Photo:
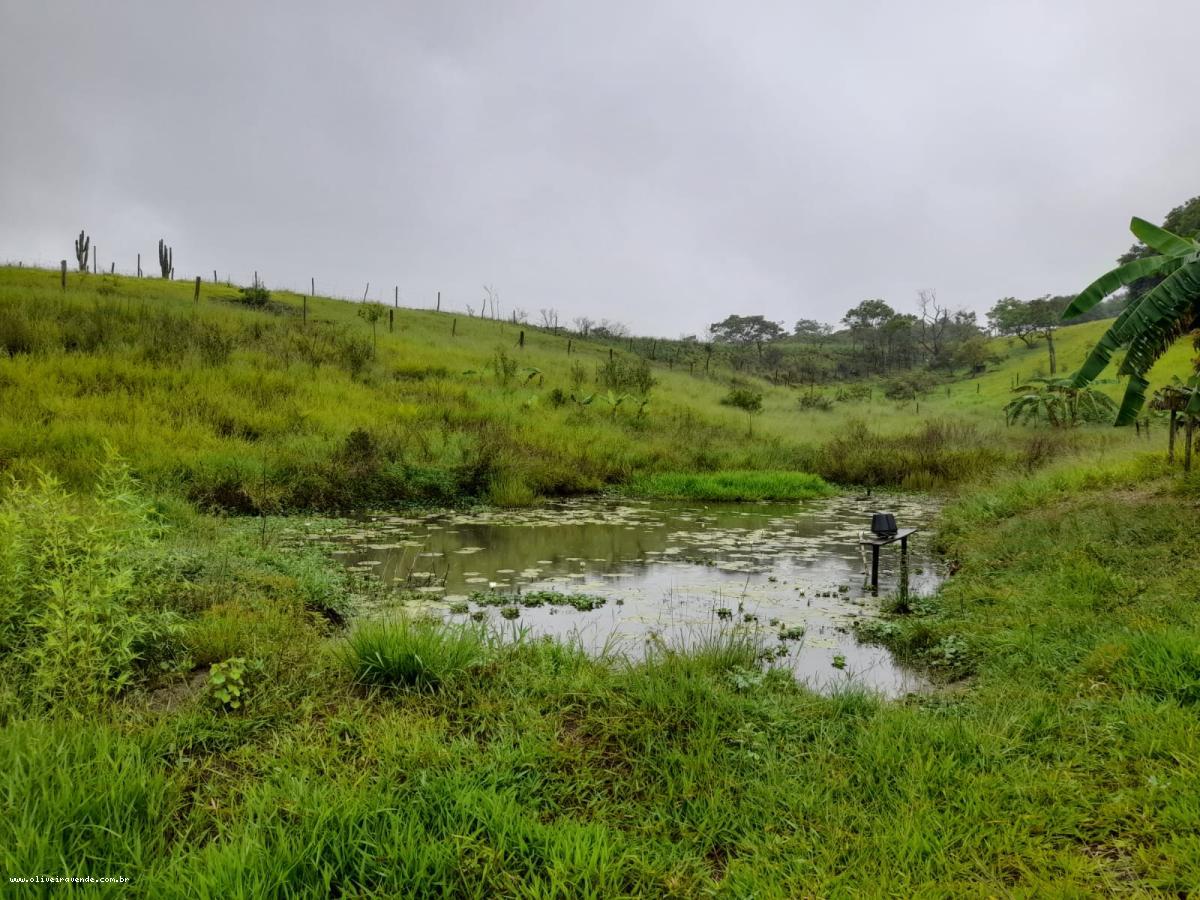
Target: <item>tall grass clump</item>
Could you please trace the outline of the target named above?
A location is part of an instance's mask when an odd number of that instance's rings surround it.
[[[176,789],[141,739],[125,737],[104,726],[28,721],[13,723],[0,732],[0,870],[6,876],[66,875],[144,879],[156,861],[168,852],[168,824],[176,808]]]
[[[818,451],[812,468],[828,480],[835,483],[926,490],[949,486],[999,469],[1010,461],[1010,455],[1002,447],[998,438],[981,433],[973,423],[940,420],[924,422],[917,430],[898,434],[883,434],[872,430],[863,421],[851,421]]]
[[[162,531],[151,504],[141,497],[125,466],[112,458],[103,467],[94,498],[81,498],[65,491],[55,478],[43,474],[34,484],[14,484],[0,506],[0,678],[5,695],[42,709],[57,709],[80,715],[91,711],[161,664],[166,665],[179,648],[180,624],[175,614],[155,604],[154,587],[158,573],[148,551]]]
[[[463,624],[445,623],[434,619],[396,618],[360,623],[348,637],[342,657],[358,683],[370,686],[415,689],[421,691],[435,690],[483,663],[487,659],[488,641],[482,628]]]

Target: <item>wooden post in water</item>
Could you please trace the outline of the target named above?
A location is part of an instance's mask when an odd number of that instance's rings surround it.
[[[67,285],[67,262],[64,258],[61,262],[61,287],[65,292]]]
[[[194,302],[198,303],[200,297],[201,277],[197,275],[194,281]]]

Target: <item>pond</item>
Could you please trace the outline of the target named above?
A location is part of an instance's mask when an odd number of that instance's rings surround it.
[[[737,622],[756,628],[778,656],[774,664],[791,667],[798,679],[823,692],[854,682],[893,697],[926,687],[923,678],[896,662],[885,648],[856,643],[850,628],[854,617],[877,615],[880,602],[866,587],[868,560],[857,543],[876,508],[894,512],[901,526],[923,529],[909,541],[908,587],[912,594],[930,593],[941,580],[941,566],[930,550],[929,530],[938,509],[936,500],[905,494],[861,501],[847,496],[793,503],[710,504],[604,499],[571,500],[529,510],[493,509],[368,516],[336,534],[308,535],[335,544],[334,554],[353,572],[426,597],[430,607],[455,620],[512,620],[536,634],[578,640],[592,652],[615,649],[637,657],[650,641],[685,643]],[[899,545],[881,551],[880,596],[895,593],[900,575]]]

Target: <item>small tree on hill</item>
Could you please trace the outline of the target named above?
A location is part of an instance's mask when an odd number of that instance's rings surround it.
[[[748,435],[752,435],[752,427],[753,417],[761,413],[763,409],[763,396],[760,392],[743,388],[734,388],[720,402],[724,405],[730,406],[746,412],[748,419]]]
[[[377,325],[388,315],[388,309],[384,304],[376,302],[369,302],[363,304],[358,310],[357,315],[372,326],[372,355],[375,356],[377,352]]]

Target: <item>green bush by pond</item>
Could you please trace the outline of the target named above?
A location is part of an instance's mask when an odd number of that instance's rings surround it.
[[[809,499],[830,494],[833,490],[821,477],[803,472],[779,471],[723,471],[711,473],[657,473],[637,477],[629,483],[628,492],[635,496],[662,499],[710,501],[780,501]]]

